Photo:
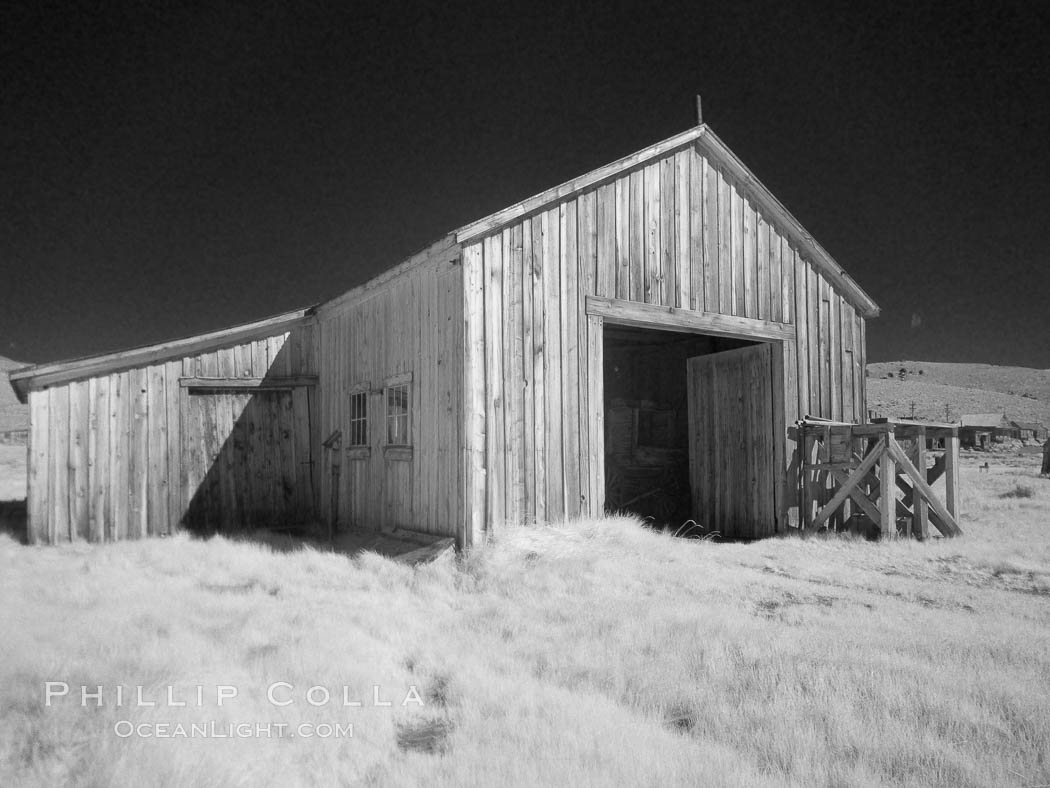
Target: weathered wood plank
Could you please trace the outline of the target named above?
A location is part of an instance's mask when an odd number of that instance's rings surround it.
[[[779,278],[771,286],[772,268],[769,252],[769,226],[760,214],[756,214],[757,222],[755,227],[756,241],[756,266],[757,278],[755,287],[756,301],[756,311],[754,316],[764,320],[771,319],[771,300],[779,300],[781,296]]]
[[[578,222],[578,235],[579,277],[576,290],[576,318],[578,355],[573,361],[578,385],[577,416],[576,420],[579,431],[579,465],[581,504],[580,511],[583,515],[591,514],[595,492],[593,488],[593,451],[597,449],[591,441],[590,412],[592,406],[588,382],[589,358],[588,318],[586,312],[586,297],[594,292],[594,251],[596,244],[593,199],[593,193],[581,195]],[[597,402],[593,407],[602,407]]]
[[[597,227],[597,246],[595,252],[596,258],[592,263],[595,267],[591,277],[595,284],[595,293],[611,297],[628,291],[629,268],[626,254],[621,254],[617,247],[618,230],[617,215],[617,204],[618,194],[623,192],[624,183],[620,181],[615,184],[605,184],[589,194],[590,201],[594,206],[595,215],[593,219]],[[523,241],[527,233],[531,231],[531,224],[527,222],[522,225]]]
[[[761,222],[765,232],[760,230],[760,239],[764,234],[766,241],[766,255],[765,262],[769,283],[769,319],[775,322],[788,322],[784,317],[784,302],[787,297],[788,282],[784,278],[783,273],[781,251],[781,240],[774,226],[767,223],[764,216]],[[788,274],[788,281],[793,280],[793,274]]]
[[[818,300],[819,309],[817,317],[819,328],[818,348],[819,360],[820,390],[820,416],[836,420],[834,413],[833,400],[834,383],[832,377],[831,359],[833,355],[832,335],[831,328],[832,318],[829,292],[826,281],[818,276],[817,283],[819,291]]]
[[[52,514],[49,508],[49,494],[51,487],[49,467],[50,422],[49,391],[30,391],[28,398],[30,417],[30,430],[28,451],[27,488],[27,536],[30,544],[50,543],[52,539],[50,524],[52,519]]]
[[[758,317],[758,267],[756,253],[757,248],[756,227],[757,217],[753,206],[746,195],[742,195],[741,203],[742,215],[743,277],[743,289],[744,297],[742,314],[748,317]]]
[[[710,163],[706,156],[702,160],[702,185],[703,197],[702,212],[704,247],[704,307],[707,312],[721,312],[720,295],[721,290],[720,279],[720,247],[719,243],[720,219],[718,211],[720,190],[718,172]]]
[[[690,232],[691,224],[691,209],[690,196],[691,180],[690,175],[691,151],[678,151],[674,158],[674,210],[673,223],[675,243],[672,268],[676,281],[675,297],[672,304],[680,308],[691,308],[691,294],[693,279]]]
[[[486,459],[487,481],[486,514],[487,526],[490,532],[502,527],[504,518],[506,481],[504,460],[506,448],[503,400],[503,350],[504,340],[502,331],[505,318],[502,299],[503,279],[503,264],[501,235],[485,237],[483,245],[485,318],[485,354],[486,373],[485,377],[486,397]]]
[[[523,515],[526,522],[535,521],[537,496],[536,479],[536,464],[535,367],[534,333],[535,323],[533,314],[534,280],[537,264],[533,244],[533,221],[526,219],[522,226],[523,264],[521,275],[522,309],[523,441],[524,508]],[[599,211],[602,206],[599,198]]]
[[[896,536],[896,457],[891,451],[882,450],[880,460],[880,491],[879,506],[881,517],[879,525],[883,536]],[[888,435],[886,439],[893,446],[893,435]]]
[[[645,223],[645,197],[643,172],[639,170],[631,173],[629,177],[629,186],[630,268],[630,300],[645,301],[647,289],[647,264],[646,253],[647,231]]]
[[[69,502],[69,460],[70,454],[69,427],[70,391],[67,385],[53,387],[48,390],[49,400],[48,409],[51,417],[49,455],[51,485],[49,497],[51,504],[51,530],[49,542],[53,543],[70,541],[71,525]]]
[[[812,267],[805,263],[807,292],[806,299],[808,310],[807,318],[809,329],[809,405],[808,413],[823,417],[829,417],[821,408],[821,361],[823,357],[820,341],[820,303],[818,283],[818,278]]]
[[[719,286],[718,311],[726,315],[734,314],[733,270],[732,249],[732,228],[731,223],[732,211],[731,186],[723,171],[718,171],[718,193],[716,213],[718,225],[718,282]]]
[[[959,447],[960,443],[958,437],[950,436],[945,438],[944,468],[945,478],[945,500],[947,513],[953,518],[958,518],[960,510],[959,457]]]
[[[786,450],[787,427],[785,421],[786,404],[788,388],[786,381],[784,346],[789,342],[772,344],[769,348],[769,355],[772,369],[770,394],[772,401],[773,425],[772,443],[773,461],[773,477],[759,477],[767,480],[771,487],[767,492],[774,500],[773,511],[776,517],[773,532],[783,532],[787,525],[788,493],[785,487],[788,461]],[[758,413],[754,423],[758,424],[762,423]]]
[[[913,491],[911,498],[913,512],[912,529],[912,535],[924,540],[928,537],[928,513],[929,505],[927,500],[921,496],[916,496]],[[925,476],[926,470],[926,443],[925,436],[921,435],[918,439],[914,441],[913,458],[915,467]]]
[[[507,472],[508,478],[506,516],[515,523],[522,523],[525,513],[524,436],[524,402],[527,392],[525,385],[523,345],[523,229],[520,223],[503,232],[505,269],[503,280],[506,335],[504,361],[506,430]]]
[[[184,503],[182,499],[181,476],[180,466],[182,439],[180,398],[183,394],[176,382],[181,373],[181,361],[170,361],[165,363],[165,400],[164,405],[167,428],[167,464],[166,477],[168,508],[167,525],[168,533],[174,533],[179,530],[184,510]],[[259,343],[254,341],[252,345],[253,352]]]
[[[69,475],[68,486],[70,521],[70,540],[89,539],[89,519],[88,492],[89,488],[88,421],[91,393],[88,381],[74,382],[68,384],[70,405],[69,414]]]
[[[552,521],[564,516],[565,508],[564,491],[562,426],[564,417],[561,382],[562,378],[561,358],[562,334],[560,284],[562,274],[560,262],[560,226],[562,209],[556,208],[544,214],[543,286],[547,305],[543,327],[547,352],[545,356],[545,437],[547,449],[547,517]]]
[[[181,376],[177,378],[177,385],[184,388],[215,390],[240,390],[244,389],[277,390],[316,386],[318,381],[318,375],[293,375],[280,377],[213,377]]]
[[[109,431],[110,435],[110,489],[109,493],[112,516],[107,541],[121,540],[128,538],[129,506],[130,495],[128,454],[130,437],[129,400],[130,375],[127,371],[110,375]]]
[[[88,390],[87,435],[87,518],[88,522],[87,539],[91,542],[100,542],[100,502],[96,495],[99,474],[105,470],[99,461],[99,427],[98,394],[100,378],[92,378],[86,381]],[[107,426],[105,410],[103,410],[103,423]]]
[[[547,432],[544,427],[547,417],[545,388],[547,383],[545,374],[548,336],[545,331],[547,321],[546,312],[548,307],[544,284],[544,261],[545,233],[549,231],[548,224],[543,218],[547,213],[534,218],[532,223],[533,237],[532,249],[533,263],[531,272],[533,336],[533,406],[535,490],[534,517],[541,522],[547,519],[548,484],[547,479]]]
[[[149,497],[149,377],[148,368],[132,369],[129,375],[128,405],[128,487],[130,492],[128,511],[128,539],[143,539],[149,534]]]
[[[590,515],[597,516],[604,514],[605,498],[604,429],[604,416],[605,410],[603,372],[604,359],[603,346],[604,322],[602,317],[588,314],[586,319],[587,327],[587,370],[586,381],[588,390],[587,395],[589,406],[587,410],[588,420],[589,443],[591,447],[591,460]]]
[[[780,433],[779,440],[783,441],[787,431],[800,417],[798,410],[797,345],[795,339],[789,339],[781,343],[783,354],[784,396],[783,402],[784,412],[784,432]],[[799,524],[799,484],[800,480],[798,464],[799,458],[795,452],[789,450],[786,459],[786,471],[784,493],[785,498],[782,510],[784,516],[783,525],[790,525],[793,520]]]
[[[794,307],[795,313],[797,378],[798,392],[798,412],[800,417],[812,414],[810,399],[809,357],[811,348],[809,340],[809,324],[806,318],[809,313],[807,299],[808,291],[805,265],[788,246],[782,245],[784,271],[792,272],[792,279],[794,283]]]
[[[659,326],[674,329],[744,339],[762,338],[766,339],[785,340],[793,337],[793,327],[760,320],[715,313],[702,313],[662,306],[615,299],[604,299],[593,296],[587,298],[587,313],[603,316],[608,322],[623,325],[645,327]]]
[[[658,303],[676,306],[677,278],[675,268],[675,171],[673,158],[668,157],[661,160],[659,170],[659,205],[657,212],[659,219],[658,237],[659,271],[659,296]]]
[[[829,288],[828,312],[829,310],[828,325],[829,375],[831,418],[839,421],[843,420],[843,392],[844,386],[842,360],[841,315],[839,309],[840,299],[836,293]]]
[[[564,499],[565,514],[569,517],[578,517],[580,512],[580,418],[578,324],[580,300],[578,290],[578,213],[576,201],[563,204],[561,213],[560,278],[561,332],[561,365],[562,386],[561,397]]]
[[[293,437],[297,467],[296,513],[299,522],[306,522],[313,516],[313,490],[312,469],[317,458],[313,456],[311,436],[309,392],[308,388],[296,388],[289,393],[292,404]],[[245,445],[249,446],[252,439],[249,420],[251,415],[250,406],[244,417],[246,420],[243,426]],[[257,485],[254,480],[254,473],[250,473],[246,481],[250,502],[257,489]]]
[[[746,316],[746,307],[745,268],[744,249],[745,245],[743,219],[744,211],[744,200],[737,184],[730,183],[730,228],[731,290],[731,315]]]
[[[484,293],[482,262],[482,250],[480,244],[473,244],[463,249],[463,267],[465,288],[464,311],[464,396],[466,419],[465,427],[464,478],[463,496],[466,510],[464,529],[460,537],[461,548],[468,549],[483,542],[484,535],[486,490],[485,485],[485,414]]]
[[[690,149],[688,156],[688,189],[689,211],[688,225],[689,239],[688,259],[689,281],[689,300],[681,305],[700,311],[707,309],[706,295],[707,259],[706,240],[707,226],[705,200],[706,161],[700,157],[694,149]]]
[[[147,394],[147,472],[147,525],[149,535],[167,534],[171,530],[168,520],[169,511],[168,492],[168,434],[165,365],[159,364],[146,368]]]
[[[605,218],[606,223],[599,222],[598,230],[599,256],[611,242],[604,234],[614,231],[615,273],[615,297],[623,299],[632,299],[631,277],[632,273],[632,225],[630,180],[628,176],[616,181],[613,187],[604,187],[613,190],[614,204],[611,211],[608,205],[598,218]],[[602,256],[599,260],[598,276],[601,283]]]

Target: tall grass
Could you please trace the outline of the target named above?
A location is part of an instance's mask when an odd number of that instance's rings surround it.
[[[1036,785],[1050,782],[1050,546],[1046,534],[1050,489],[1025,468],[1000,468],[990,475],[964,470],[966,537],[925,543],[779,539],[747,545],[670,538],[623,518],[576,521],[549,527],[507,528],[484,551],[412,569],[369,554],[353,559],[311,550],[280,554],[252,544],[179,538],[97,547],[30,548],[0,541],[0,632],[0,785],[739,785]],[[148,739],[116,736],[113,725],[124,718],[140,723],[188,721],[353,723],[353,738]],[[110,687],[143,685],[148,697],[173,684],[184,698],[198,686],[235,685],[239,696],[219,707],[212,692],[202,707],[83,707],[64,698],[44,707],[45,680]],[[269,703],[266,688],[278,680],[292,685],[290,706]],[[310,686],[326,686],[338,701],[314,708],[304,697]],[[1019,482],[1036,487],[1031,499],[998,498]],[[363,706],[341,706],[342,687]],[[392,706],[373,705],[374,686]],[[401,705],[412,687],[422,702]]]

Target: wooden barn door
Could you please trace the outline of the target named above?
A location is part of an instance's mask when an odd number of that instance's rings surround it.
[[[690,475],[694,519],[709,531],[716,531],[727,538],[755,538],[773,534],[775,530],[774,428],[771,345],[762,344],[687,359]]]
[[[190,390],[187,400],[187,416],[184,436],[185,492],[189,505],[186,517],[188,525],[205,528],[249,528],[302,522],[309,517],[312,503],[309,409],[297,408],[292,389],[232,389],[226,391]]]

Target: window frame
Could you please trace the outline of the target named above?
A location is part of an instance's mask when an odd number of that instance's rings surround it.
[[[410,460],[413,454],[412,433],[413,426],[412,407],[414,398],[412,388],[413,377],[411,371],[389,377],[384,380],[383,394],[384,436],[384,455],[387,459],[396,460]],[[402,388],[405,392],[405,413],[391,414],[391,391]],[[403,429],[404,443],[391,443],[391,421],[403,419]]]
[[[371,453],[371,445],[369,441],[370,426],[369,421],[369,397],[372,391],[370,382],[361,382],[351,387],[348,391],[348,405],[347,444],[345,449],[348,459],[355,460],[367,459]],[[363,442],[355,443],[354,426],[359,423],[363,428]],[[358,396],[364,407],[363,415],[355,418],[354,401]]]

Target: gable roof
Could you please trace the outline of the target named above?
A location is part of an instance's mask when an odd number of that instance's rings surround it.
[[[866,318],[876,317],[880,311],[873,299],[861,288],[783,205],[706,124],[702,124],[623,158],[540,193],[464,226],[455,231],[456,242],[463,244],[489,234],[519,219],[593,188],[629,170],[693,144],[734,176],[751,199],[780,226],[806,259]]]
[[[1045,428],[1041,423],[1029,422],[1011,421],[1010,423],[1015,427],[1019,429],[1038,431],[1045,429]]]
[[[968,414],[960,416],[960,422],[962,426],[994,428],[999,428],[1009,426],[1004,414],[993,413],[991,414]]]
[[[213,332],[125,350],[68,360],[31,365],[12,370],[8,373],[9,381],[20,401],[25,403],[31,389],[178,358],[281,333],[312,318],[314,307],[308,307]]]

